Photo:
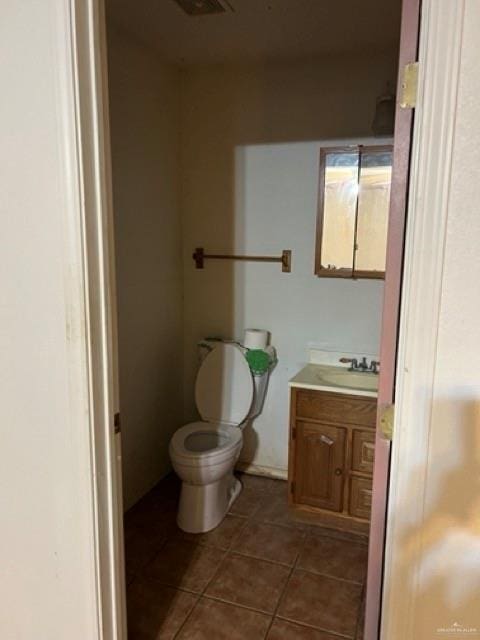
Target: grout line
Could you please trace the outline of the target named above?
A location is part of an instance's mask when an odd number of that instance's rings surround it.
[[[279,527],[294,530],[301,531],[316,537],[324,537],[338,541],[350,542],[356,544],[366,546],[368,547],[369,541],[368,537],[353,533],[350,537],[339,536],[335,534],[335,529],[330,532],[326,532],[323,524],[302,523],[301,521],[289,523],[279,522],[267,519],[260,519],[254,518],[254,521],[263,524],[273,525]],[[316,526],[317,527],[324,529],[320,532],[315,531]]]
[[[229,552],[228,550],[223,552],[224,554],[217,568],[200,593],[197,593],[197,600],[189,613],[186,617],[182,624],[177,631],[174,636],[174,640],[177,638],[183,629],[201,600],[204,596],[206,590],[218,573],[223,563]]]
[[[273,565],[282,567],[287,569],[291,569],[294,563],[290,564],[291,563],[282,562],[269,559],[257,555],[253,555],[245,552],[238,551],[234,549],[230,549],[229,552],[234,555],[236,555],[247,558],[258,560],[261,562],[265,562]]]
[[[362,592],[363,594],[363,589],[365,582],[363,581],[359,582],[354,580],[347,579],[324,572],[317,571],[306,569],[302,567],[297,567],[299,571],[313,575],[324,577],[341,582],[362,587]]]
[[[299,622],[299,621],[284,617],[278,615],[278,610],[282,599],[286,590],[291,577],[295,569],[314,575],[326,575],[324,574],[318,574],[301,569],[298,565],[301,553],[305,547],[307,541],[308,535],[306,535],[301,549],[298,554],[294,565],[291,572],[286,586],[279,601],[272,620],[271,626],[276,618],[283,620],[308,628],[327,633],[346,640],[354,640],[357,633],[358,623],[358,617],[355,629],[355,636],[349,636],[327,629],[320,628],[305,622]],[[360,584],[358,583],[354,583],[338,578],[332,578],[334,579],[352,584]],[[363,584],[362,595],[365,588]],[[326,576],[331,578],[331,576]]]
[[[354,636],[342,634],[337,631],[334,631],[330,629],[320,627],[304,622],[300,622],[294,619],[276,615],[276,619],[309,629],[310,629],[331,635],[340,640],[355,640]]]
[[[202,598],[220,602],[226,604],[253,611],[260,614],[270,616],[271,619],[266,631],[264,638],[267,636],[272,624],[274,615],[267,612],[236,603],[232,603],[206,594],[207,590],[219,573],[227,557],[234,554],[247,557],[255,557],[239,553],[233,550],[233,544],[242,534],[249,522],[254,521],[254,516],[259,510],[261,506],[260,502],[250,515],[245,517],[237,516],[235,517],[242,517],[245,521],[239,531],[232,538],[229,545],[222,558],[216,570],[198,597],[196,602],[180,627],[175,634],[174,639],[179,637],[182,630],[198,605]],[[285,589],[296,562],[297,558],[291,568],[286,581],[285,585]],[[285,565],[266,560],[266,562],[285,567]],[[283,589],[274,612],[276,612],[284,590]],[[302,544],[302,549],[306,538],[305,534]]]
[[[201,596],[202,598],[208,588],[212,583],[215,579],[219,573],[221,568],[223,565],[227,557],[230,552],[230,550],[226,550],[218,566],[214,572],[212,576],[207,582],[204,588],[201,592]]]
[[[272,612],[269,612],[262,609],[247,605],[237,602],[233,602],[229,600],[222,599],[221,597],[209,595],[210,594],[205,594],[200,597],[206,600],[210,600],[238,608],[244,609],[250,611],[261,614],[265,616],[272,617]]]
[[[265,520],[258,519],[254,519],[255,523],[261,524],[278,527],[284,529],[296,531],[304,533],[308,531],[304,525],[288,524],[281,523],[265,519]]]
[[[179,635],[182,631],[187,622],[196,608],[201,599],[201,595],[197,594],[197,598],[192,608],[188,614],[183,622],[175,633],[172,640],[174,640],[179,637]]]
[[[223,551],[223,557],[220,561],[210,580],[207,580],[207,582],[202,590],[198,595],[198,597],[190,612],[180,626],[178,630],[173,639],[177,638],[187,623],[190,617],[197,607],[199,602],[205,597],[205,592],[217,576],[219,571],[230,551],[230,549],[225,550],[227,551]]]
[[[294,571],[297,567],[298,561],[306,543],[307,537],[305,533],[302,543],[294,561],[293,565],[292,565],[283,589],[278,600],[271,619],[270,624],[266,631],[265,638],[267,638],[269,634],[278,612],[279,607],[287,590],[289,583]]]
[[[357,618],[357,622],[355,634],[355,638],[356,640],[361,632],[363,638],[363,634],[365,623],[365,616],[363,615],[366,605],[366,582],[363,587],[360,604],[359,612]],[[362,619],[363,617],[363,625],[361,625]]]
[[[213,548],[221,552],[222,556],[217,568],[200,592],[194,592],[185,588],[160,582],[162,584],[177,591],[188,593],[195,597],[194,604],[183,622],[175,633],[173,638],[178,638],[202,599],[213,601],[254,612],[271,618],[263,638],[267,638],[276,619],[284,620],[301,627],[325,632],[343,640],[353,640],[358,635],[363,603],[365,584],[323,573],[301,569],[298,565],[301,553],[304,549],[309,535],[322,536],[354,543],[366,544],[359,534],[359,541],[335,536],[335,531],[330,532],[323,530],[317,533],[314,527],[320,527],[324,529],[324,525],[320,524],[297,522],[280,523],[259,517],[267,497],[271,498],[280,497],[277,493],[259,490],[251,487],[243,487],[257,494],[256,506],[249,515],[234,514],[229,511],[228,515],[243,521],[239,529],[232,537],[226,547],[222,549],[205,541],[186,538],[177,538],[177,532],[173,530],[167,534],[166,538],[149,561],[135,573],[130,584],[144,577],[155,581],[155,578],[146,576],[146,570],[148,566],[154,563],[168,542],[178,539],[196,546]],[[313,626],[307,623],[279,616],[278,612],[287,590],[295,569],[300,571],[350,584],[362,586],[361,603],[357,620],[354,637],[344,635],[337,632]],[[286,580],[275,607],[273,613],[235,602],[231,602],[220,597],[208,595],[206,591],[217,577],[227,558],[236,555],[251,558],[289,569]],[[249,523],[263,524],[286,530],[295,531],[303,537],[301,544],[292,565],[234,550],[234,545],[240,539]]]

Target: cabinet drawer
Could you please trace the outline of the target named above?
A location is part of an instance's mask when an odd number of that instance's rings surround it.
[[[303,390],[298,390],[296,405],[296,414],[298,418],[310,418],[328,423],[349,424],[371,427],[375,427],[376,419],[376,399],[372,398],[361,398],[344,394],[338,394],[315,391]]]
[[[372,481],[369,479],[357,477],[352,477],[350,480],[350,491],[349,512],[351,516],[366,519],[370,519],[372,498]]]
[[[373,474],[374,457],[375,447],[375,431],[358,430],[354,428],[353,433],[352,456],[351,468],[354,471],[365,473]]]

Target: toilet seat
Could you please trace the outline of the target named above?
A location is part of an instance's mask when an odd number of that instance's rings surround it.
[[[182,458],[185,463],[200,464],[215,464],[224,458],[230,456],[232,452],[242,442],[242,433],[240,429],[224,423],[196,421],[183,426],[174,433],[170,444],[172,452],[177,456]]]

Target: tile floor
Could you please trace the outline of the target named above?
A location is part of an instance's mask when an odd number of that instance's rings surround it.
[[[221,525],[213,531],[201,535],[185,534],[174,524],[180,484],[173,474],[160,483],[126,514],[125,525],[129,638],[136,640],[336,640],[342,638],[361,640],[367,558],[367,539],[360,535],[338,532],[321,526],[318,521],[298,519],[287,506],[286,482],[246,475],[240,476],[244,489]]]

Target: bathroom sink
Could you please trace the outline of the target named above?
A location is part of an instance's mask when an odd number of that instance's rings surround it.
[[[362,395],[373,397],[377,397],[379,375],[367,372],[350,371],[348,367],[318,364],[309,363],[300,370],[295,377],[289,381],[290,386],[302,388],[323,390],[345,394]]]
[[[329,371],[324,371],[318,372],[315,376],[319,383],[320,384],[329,384],[341,387],[370,391],[377,391],[378,387],[378,376],[372,373],[354,372],[347,370],[331,372]]]

